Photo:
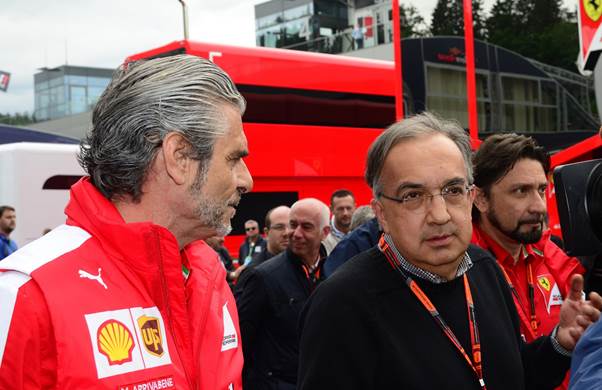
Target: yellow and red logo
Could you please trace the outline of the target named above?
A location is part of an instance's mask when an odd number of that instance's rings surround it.
[[[154,355],[159,357],[163,355],[164,351],[162,344],[161,329],[161,323],[158,317],[152,317],[143,315],[137,319],[137,322],[141,332],[142,338],[144,345],[148,352]]]
[[[551,287],[551,284],[549,280],[546,276],[540,276],[539,278],[538,276],[538,281],[541,287],[542,287],[547,291],[549,292]]]
[[[602,15],[602,0],[583,0],[583,6],[586,14],[592,21],[596,22]]]
[[[132,334],[124,324],[114,319],[103,322],[97,332],[97,344],[100,352],[108,358],[109,365],[118,365],[123,363],[132,361],[132,351],[135,345],[133,339]]]

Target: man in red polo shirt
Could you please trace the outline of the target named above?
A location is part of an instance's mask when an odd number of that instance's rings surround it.
[[[520,320],[523,337],[529,342],[540,336],[550,334],[558,322],[561,305],[569,290],[568,284],[572,274],[585,272],[578,260],[567,255],[550,240],[550,231],[545,229],[547,212],[545,196],[549,158],[546,152],[532,138],[514,134],[497,134],[486,139],[474,157],[474,182],[476,190],[473,212],[473,235],[472,242],[490,251],[498,261],[511,287]]]
[[[474,183],[477,188],[473,212],[473,242],[491,252],[497,259],[512,287],[516,305],[521,319],[521,328],[527,341],[551,332],[557,323],[560,306],[567,292],[567,285],[571,275],[585,272],[578,260],[567,255],[550,240],[550,232],[545,230],[546,208],[545,193],[547,185],[546,175],[549,168],[548,154],[532,138],[514,134],[500,134],[489,137],[481,146],[474,157]]]

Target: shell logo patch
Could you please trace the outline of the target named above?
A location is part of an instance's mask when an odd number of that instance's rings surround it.
[[[90,337],[90,346],[99,379],[160,366],[167,365],[172,363],[169,352],[166,333],[161,314],[157,307],[144,308],[140,307],[133,307],[124,309],[92,313],[84,315]]]
[[[539,285],[547,291],[549,292],[551,287],[551,284],[549,280],[546,276],[540,276],[539,278],[538,276],[538,281]]]
[[[105,322],[98,328],[97,337],[98,348],[101,353],[106,356],[110,365],[121,364],[132,360],[132,352],[134,345],[132,334],[124,324],[116,320],[109,320]]]
[[[158,357],[162,356],[164,352],[162,344],[161,330],[160,326],[160,322],[158,318],[146,316],[142,316],[137,319],[138,325],[141,332],[144,345],[148,352]]]
[[[593,21],[596,22],[602,15],[602,0],[582,0],[586,15]]]

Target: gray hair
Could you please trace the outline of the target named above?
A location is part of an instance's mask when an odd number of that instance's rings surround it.
[[[461,151],[466,168],[466,172],[468,184],[472,184],[473,180],[473,171],[471,159],[472,153],[469,136],[463,128],[455,121],[442,119],[432,113],[424,112],[423,113],[409,117],[392,125],[379,135],[369,148],[366,166],[365,178],[369,186],[372,188],[374,197],[379,198],[382,192],[382,185],[380,182],[380,177],[384,164],[385,160],[392,148],[401,142],[426,135],[442,134],[451,139]]]
[[[298,206],[307,204],[315,208],[319,213],[319,217],[320,229],[324,228],[325,226],[329,226],[330,220],[330,210],[328,206],[323,202],[315,198],[305,198],[295,202],[291,207],[291,210]]]
[[[354,212],[352,216],[350,227],[350,231],[354,230],[361,225],[375,217],[375,214],[371,206],[365,205],[357,208]]]
[[[103,93],[95,107],[92,120],[92,129],[80,145],[79,162],[90,176],[93,184],[110,200],[115,196],[130,195],[134,201],[139,200],[147,173],[166,135],[171,132],[179,132],[190,144],[189,157],[199,161],[199,175],[202,176],[208,162],[211,158],[216,138],[226,132],[224,105],[228,104],[243,113],[247,104],[228,75],[215,64],[205,59],[189,55],[178,55],[169,57],[126,63],[114,73],[112,81]]]

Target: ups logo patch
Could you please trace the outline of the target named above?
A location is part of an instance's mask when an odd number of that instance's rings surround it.
[[[164,351],[161,334],[161,323],[159,318],[147,316],[143,315],[137,319],[137,321],[145,348],[151,354],[159,357],[163,355]]]

